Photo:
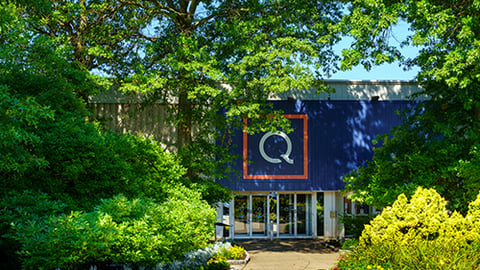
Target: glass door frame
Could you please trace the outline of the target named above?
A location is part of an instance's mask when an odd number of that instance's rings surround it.
[[[311,238],[317,236],[317,207],[316,209],[317,199],[316,192],[270,192],[268,193],[243,193],[238,195],[243,196],[247,196],[247,216],[247,234],[234,234],[235,228],[233,227],[235,223],[233,214],[235,206],[235,199],[232,199],[230,211],[231,229],[231,238],[272,238]],[[293,195],[293,234],[280,234],[280,195]],[[260,196],[266,198],[266,204],[264,216],[265,224],[265,234],[254,234],[252,225],[253,221],[253,213],[252,208],[254,196]],[[306,234],[298,234],[298,206],[297,195],[301,194],[306,195],[305,208],[306,215],[304,218],[309,229],[306,229]],[[271,222],[271,199],[276,200],[276,205],[274,206],[276,217],[276,222]]]

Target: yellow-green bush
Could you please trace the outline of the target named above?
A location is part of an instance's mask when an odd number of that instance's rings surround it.
[[[244,248],[243,248],[239,246],[235,245],[228,248],[223,248],[213,257],[216,258],[220,258],[226,260],[238,260],[242,258],[246,252]]]
[[[393,242],[404,245],[410,245],[417,241],[446,239],[452,237],[448,234],[453,232],[446,227],[462,226],[464,222],[464,218],[459,214],[454,212],[451,216],[446,208],[446,202],[434,189],[424,189],[420,187],[412,197],[410,201],[404,194],[400,195],[393,205],[384,209],[384,211],[367,225],[361,235],[360,240],[360,245],[375,245],[387,242]]]
[[[245,254],[245,249],[239,246],[232,246],[229,250],[230,255],[229,258],[230,259],[237,260],[242,259]]]
[[[471,233],[475,235],[480,235],[480,195],[479,193],[476,199],[476,200],[470,203],[468,212],[465,218],[468,225],[469,224],[470,225]]]
[[[352,267],[356,269],[362,269],[374,265],[381,265],[385,268],[396,269],[478,269],[480,265],[480,193],[475,201],[470,204],[468,213],[465,217],[457,212],[450,212],[446,207],[447,203],[434,189],[426,189],[419,187],[410,200],[404,195],[400,195],[393,205],[384,209],[384,211],[367,225],[362,233],[357,249],[338,264],[341,269]]]

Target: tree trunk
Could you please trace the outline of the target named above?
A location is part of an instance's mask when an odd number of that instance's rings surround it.
[[[188,145],[192,142],[192,105],[191,101],[187,97],[188,94],[186,89],[181,89],[180,91],[178,108],[177,137],[177,150],[181,152],[182,148]]]

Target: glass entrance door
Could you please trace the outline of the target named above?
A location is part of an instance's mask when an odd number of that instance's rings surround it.
[[[311,233],[311,202],[310,195],[302,194],[298,194],[296,197],[296,209],[297,215],[296,224],[297,234],[300,235],[310,235]]]
[[[311,195],[307,194],[279,194],[279,234],[285,236],[292,235],[290,236],[305,235],[307,236],[312,234],[312,217],[312,208]]]
[[[235,236],[258,237],[285,237],[308,236],[312,236],[312,221],[314,218],[312,214],[313,208],[312,204],[317,203],[312,201],[312,194],[285,194],[269,193],[271,194],[253,195],[240,195],[235,197],[234,202],[234,232]]]
[[[294,218],[295,214],[294,199],[293,201],[294,195],[292,194],[279,194],[279,233],[282,235],[294,235]]]
[[[237,235],[248,235],[249,231],[249,196],[243,195],[239,195],[234,198],[234,234]]]
[[[251,224],[252,226],[251,231],[253,235],[258,236],[262,236],[266,235],[267,231],[267,196],[259,195],[253,195],[252,198],[252,216],[251,220],[252,220]]]

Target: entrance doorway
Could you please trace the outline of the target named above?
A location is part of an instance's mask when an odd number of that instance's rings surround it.
[[[268,214],[267,207],[267,203],[266,196],[260,195],[252,195],[251,198],[251,209],[252,213],[251,220],[251,231],[254,236],[265,236],[267,233],[267,227],[268,221],[267,212]]]
[[[278,233],[282,236],[311,235],[312,233],[311,227],[312,225],[311,219],[312,217],[311,196],[308,194],[279,194],[279,231]]]
[[[265,237],[268,232],[268,206],[267,195],[237,195],[234,200],[234,234],[237,236],[256,236]]]
[[[317,202],[315,194],[287,193],[286,194],[273,192],[268,194],[259,194],[239,195],[235,196],[233,204],[234,209],[233,214],[234,223],[233,233],[236,238],[242,237],[257,238],[277,238],[282,237],[286,238],[299,237],[310,237],[314,235],[316,227],[316,216]]]

